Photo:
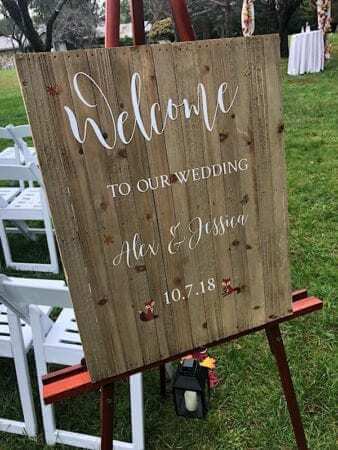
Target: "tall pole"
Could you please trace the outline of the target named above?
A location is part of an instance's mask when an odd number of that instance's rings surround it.
[[[145,39],[144,16],[144,9],[143,0],[133,0],[129,3],[131,3],[131,14],[133,29],[134,45],[141,45],[145,44]]]
[[[186,0],[170,0],[172,10],[175,24],[177,33],[181,41],[192,41],[196,40],[196,36],[192,26],[190,16],[186,4]]]
[[[119,46],[120,12],[120,0],[106,0],[105,15],[105,47],[108,48],[115,47]]]

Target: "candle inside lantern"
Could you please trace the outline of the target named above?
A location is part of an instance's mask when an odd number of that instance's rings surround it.
[[[197,410],[198,406],[198,401],[197,392],[191,391],[185,391],[184,396],[186,410],[190,412],[194,412]]]

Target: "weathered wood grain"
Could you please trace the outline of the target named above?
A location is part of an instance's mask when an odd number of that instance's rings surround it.
[[[287,217],[286,172],[283,149],[283,126],[279,71],[278,40],[276,36],[255,37],[124,48],[88,50],[64,53],[17,55],[16,64],[54,221],[59,245],[90,372],[94,382],[135,370],[287,315],[291,307],[287,250]],[[79,128],[80,143],[71,128],[65,105],[73,111]],[[224,223],[247,216],[245,224],[221,229],[219,219],[222,215]],[[130,92],[133,74],[137,74],[134,103]],[[153,189],[142,190],[150,180]],[[221,112],[220,97],[227,112]],[[141,119],[134,121],[137,109]],[[78,91],[74,83],[74,77],[78,79]],[[126,250],[129,244],[131,252],[128,257]]]

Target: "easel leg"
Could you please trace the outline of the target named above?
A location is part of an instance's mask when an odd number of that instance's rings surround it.
[[[112,450],[113,443],[113,412],[114,404],[113,406],[114,394],[114,385],[112,384],[102,386],[101,391],[101,402],[100,406],[101,420],[101,450]]]
[[[297,444],[299,450],[308,450],[307,444],[302,421],[296,396],[294,389],[283,342],[280,331],[279,324],[266,327],[266,332],[270,348],[274,356],[275,356],[284,393],[286,400],[293,428]]]

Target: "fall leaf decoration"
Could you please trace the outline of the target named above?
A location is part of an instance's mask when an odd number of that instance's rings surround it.
[[[58,95],[62,92],[62,88],[58,85],[54,84],[56,85],[51,85],[47,87],[47,91],[49,95],[54,97]]]
[[[144,311],[139,311],[139,315],[141,320],[145,322],[148,322],[158,318],[158,315],[155,315],[154,312],[155,301],[150,299],[150,300],[145,303]]]
[[[211,390],[220,384],[220,381],[217,374],[216,370],[209,370],[209,384]]]
[[[217,359],[208,356],[207,349],[205,349],[185,356],[181,358],[181,360],[188,359],[193,359],[199,361],[200,366],[204,367],[208,369],[208,381],[210,389],[214,388],[221,383],[217,374],[216,367]]]
[[[200,364],[203,367],[205,367],[209,369],[215,369],[216,367],[216,359],[213,358],[208,356],[208,357],[203,360]]]
[[[238,293],[237,294],[240,292],[240,288],[238,287],[233,288],[231,284],[231,282],[230,278],[224,278],[222,281],[222,285],[223,291],[222,295],[224,296],[228,296],[234,293]]]

